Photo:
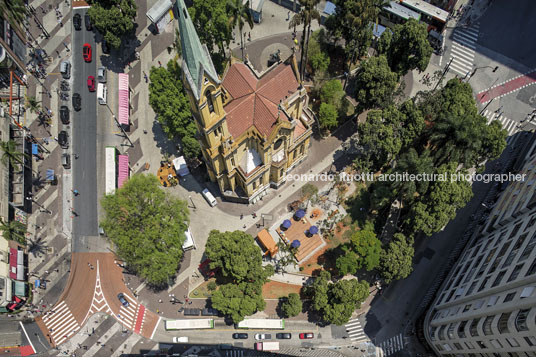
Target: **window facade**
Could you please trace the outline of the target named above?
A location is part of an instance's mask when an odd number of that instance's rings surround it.
[[[530,311],[530,309],[524,309],[519,311],[516,317],[515,324],[516,330],[519,332],[526,331],[530,330],[529,329],[527,325],[527,317]]]
[[[498,322],[498,329],[499,333],[503,334],[504,333],[509,333],[508,324],[508,320],[512,312],[507,312],[509,313],[505,313],[501,314],[501,315]]]
[[[212,98],[212,94],[209,89],[205,92],[205,96],[207,99],[207,106],[208,108],[210,113],[214,113],[214,106]]]

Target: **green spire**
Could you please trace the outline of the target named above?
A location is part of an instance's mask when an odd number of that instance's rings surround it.
[[[202,85],[201,81],[203,76],[203,72],[210,78],[217,83],[219,83],[219,79],[207,49],[206,45],[202,45],[197,34],[187,9],[183,0],[177,0],[179,19],[178,18],[182,51],[183,63],[182,67],[186,78],[196,98],[200,98],[200,92]]]

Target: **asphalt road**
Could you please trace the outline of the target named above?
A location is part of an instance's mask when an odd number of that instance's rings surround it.
[[[77,154],[79,158],[73,160],[73,189],[78,190],[79,196],[73,198],[74,203],[73,224],[73,252],[87,251],[87,240],[98,235],[97,198],[97,141],[96,137],[97,123],[96,109],[97,105],[96,92],[89,92],[87,85],[87,79],[90,74],[96,78],[96,57],[97,51],[94,32],[87,31],[83,23],[81,31],[73,31],[72,49],[73,53],[71,59],[73,80],[72,84],[73,92],[78,92],[82,99],[82,109],[77,112],[73,110],[73,131],[71,143],[73,147],[73,154]],[[92,62],[86,64],[82,55],[82,49],[85,42],[92,46]],[[80,13],[83,19],[87,9],[74,9],[73,14]]]

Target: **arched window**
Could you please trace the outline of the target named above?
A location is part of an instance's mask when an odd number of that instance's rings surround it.
[[[281,138],[277,140],[274,145],[274,150],[276,150],[280,148],[283,143],[284,139],[283,141],[283,138]]]
[[[214,107],[212,97],[210,90],[207,90],[205,93],[206,99],[207,97],[207,103],[210,114],[214,112]]]

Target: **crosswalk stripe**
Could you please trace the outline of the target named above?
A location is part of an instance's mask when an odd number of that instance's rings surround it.
[[[453,46],[452,51],[451,57],[455,57],[467,60],[468,61],[470,61],[471,65],[474,58],[474,52],[470,52],[462,48],[457,46]]]
[[[351,326],[361,325],[359,321],[351,323],[349,323],[344,326],[347,327],[347,328]]]
[[[461,38],[461,37],[456,38],[456,35],[453,36],[454,42],[453,40],[453,45],[456,44],[467,48],[473,51],[476,49],[476,45],[471,41],[465,38]]]
[[[465,31],[457,30],[459,31],[454,31],[454,35],[462,35],[470,38],[474,41],[476,41],[478,38],[479,32],[477,31]]]
[[[471,34],[464,32],[459,31],[455,31],[453,34],[453,38],[456,40],[461,40],[459,41],[463,42],[465,41],[474,46],[474,42],[478,39],[478,35]]]
[[[471,69],[467,67],[463,67],[459,66],[453,62],[452,62],[449,69],[457,73],[462,76],[465,76],[470,70]]]
[[[467,67],[472,69],[472,67],[473,61],[458,55],[458,53],[455,53],[454,49],[453,51],[453,56],[451,56],[455,59],[452,61],[457,63],[455,64],[463,65]]]

